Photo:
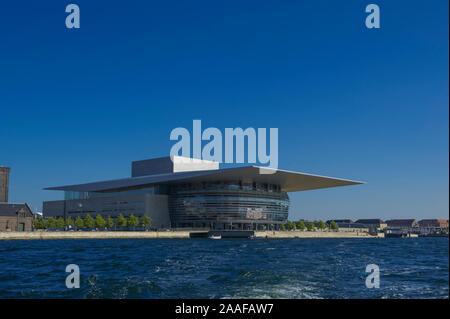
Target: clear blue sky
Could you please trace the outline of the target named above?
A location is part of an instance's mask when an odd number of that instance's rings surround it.
[[[81,29],[71,30],[65,28],[65,3],[61,1],[10,1],[2,3],[0,11],[0,165],[11,166],[10,202],[29,202],[33,209],[41,209],[42,201],[63,198],[61,193],[41,190],[46,187],[125,177],[130,176],[130,161],[168,155],[173,142],[169,140],[170,131],[177,126],[191,128],[193,119],[201,119],[204,127],[279,127],[279,168],[365,181],[366,185],[293,193],[290,217],[315,219],[372,217],[391,218],[448,217],[449,209],[449,41],[448,1],[233,1],[76,1],[81,11]],[[377,3],[381,10],[381,29],[366,29],[365,24],[365,6],[371,3]]]

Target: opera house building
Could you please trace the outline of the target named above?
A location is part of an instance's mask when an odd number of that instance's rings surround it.
[[[152,219],[152,227],[160,229],[200,228],[214,230],[277,230],[287,221],[289,209],[289,192],[301,191],[360,184],[361,182],[274,169],[270,174],[262,172],[265,168],[254,166],[245,166],[221,169],[217,162],[174,156],[132,162],[131,177],[127,178],[73,185],[46,188],[46,190],[55,190],[64,191],[64,200],[43,202],[43,213],[45,217],[83,217],[88,214],[94,217],[98,214],[115,218],[121,214],[126,217],[132,214],[138,217],[146,215]]]

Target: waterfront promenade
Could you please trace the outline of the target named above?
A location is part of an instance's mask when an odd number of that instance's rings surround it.
[[[35,231],[33,232],[0,232],[0,240],[5,240],[20,239],[24,240],[41,239],[98,239],[121,238],[189,238],[190,231],[132,231],[72,231],[62,232]],[[348,232],[330,232],[314,231],[310,232],[306,231],[255,231],[255,236],[267,238],[376,238],[376,236],[372,236],[366,233]]]

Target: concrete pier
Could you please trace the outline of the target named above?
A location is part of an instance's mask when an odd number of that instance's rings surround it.
[[[33,232],[0,232],[0,240],[8,240],[19,239],[23,240],[44,239],[97,239],[120,238],[189,238],[190,231],[164,231],[160,232],[156,231],[98,231],[75,231],[59,232],[35,231]],[[304,231],[255,231],[255,236],[271,239],[292,238],[377,238],[377,236],[372,236],[366,233],[346,232],[322,232],[316,231],[312,232]]]

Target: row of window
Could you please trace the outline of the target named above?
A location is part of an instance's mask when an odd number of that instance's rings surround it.
[[[225,187],[221,189],[209,190],[200,190],[194,187],[191,191],[179,187],[171,189],[171,193],[169,197],[169,212],[173,224],[179,225],[197,223],[203,223],[223,221],[244,223],[261,221],[282,223],[287,220],[289,205],[289,199],[286,192],[273,193],[268,191],[255,191],[254,189],[246,191],[241,189],[232,189]]]

